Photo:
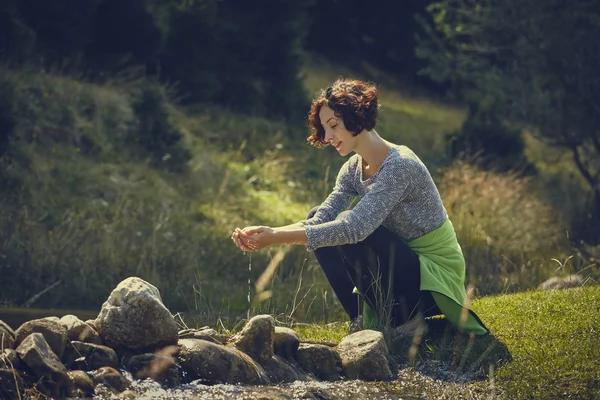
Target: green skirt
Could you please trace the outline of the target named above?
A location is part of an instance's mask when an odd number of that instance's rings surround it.
[[[451,222],[448,218],[440,227],[429,233],[411,241],[406,244],[419,256],[420,265],[421,291],[430,291],[438,307],[450,322],[461,331],[481,335],[489,333],[489,331],[473,311],[468,309],[465,287],[465,273],[466,267],[464,257]],[[373,328],[377,326],[377,314],[365,303],[363,307],[363,328]]]

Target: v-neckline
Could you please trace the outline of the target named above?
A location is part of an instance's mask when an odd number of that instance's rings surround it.
[[[363,158],[359,155],[358,154],[359,159],[358,168],[359,168],[360,178],[360,183],[364,183],[370,180],[378,174],[385,162],[391,154],[394,147],[390,146],[390,148],[388,151],[381,164],[376,171],[365,179],[365,175],[363,165]]]

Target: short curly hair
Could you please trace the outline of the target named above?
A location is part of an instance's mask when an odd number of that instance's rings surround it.
[[[379,110],[378,97],[378,91],[374,84],[355,79],[349,79],[339,78],[329,86],[320,90],[313,99],[308,116],[308,125],[311,134],[306,141],[317,147],[323,147],[327,145],[324,139],[325,131],[320,120],[319,113],[323,105],[329,106],[337,117],[341,117],[347,130],[353,132],[354,137],[364,130],[368,131],[374,129]]]

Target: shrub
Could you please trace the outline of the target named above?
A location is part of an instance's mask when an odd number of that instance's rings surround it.
[[[135,125],[130,134],[129,141],[139,144],[143,150],[149,154],[151,164],[156,167],[163,166],[172,171],[183,171],[187,162],[191,157],[189,150],[181,143],[182,135],[178,127],[174,124],[171,114],[169,99],[166,88],[160,84],[149,81],[141,85],[139,92],[133,99],[133,107],[136,118]]]
[[[520,170],[530,167],[524,155],[524,144],[521,134],[521,130],[510,126],[506,122],[501,120],[493,110],[483,110],[473,105],[469,109],[468,117],[460,129],[447,135],[450,156],[456,159],[475,161],[484,168],[500,171]]]

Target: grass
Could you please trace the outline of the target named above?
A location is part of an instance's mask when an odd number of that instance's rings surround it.
[[[600,348],[598,344],[598,335],[600,328],[600,289],[598,285],[558,291],[536,291],[484,298],[473,305],[474,310],[484,319],[494,334],[504,343],[505,342],[514,360],[496,373],[497,380],[509,393],[517,398],[551,399],[558,398],[598,398],[600,394]]]
[[[551,291],[532,291],[479,298],[472,307],[490,329],[494,336],[469,338],[451,331],[429,335],[420,345],[414,360],[427,373],[427,365],[437,365],[441,362],[448,371],[458,373],[445,375],[445,380],[460,381],[466,372],[479,371],[479,377],[488,376],[485,380],[474,379],[472,374],[465,384],[490,391],[489,385],[494,385],[499,398],[516,399],[597,399],[600,395],[600,348],[598,344],[598,334],[600,330],[600,285],[589,285],[571,289]],[[318,325],[294,328],[302,341],[337,343],[346,335],[347,324],[333,324],[328,326]],[[410,359],[407,346],[399,346],[392,354],[401,361]],[[395,391],[400,389],[402,382],[393,382],[384,386],[386,390]],[[434,396],[433,387],[425,385],[418,392]]]

